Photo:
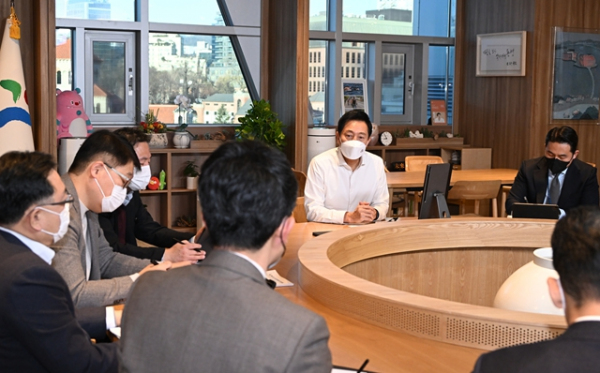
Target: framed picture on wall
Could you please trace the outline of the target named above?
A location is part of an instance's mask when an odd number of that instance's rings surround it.
[[[355,109],[364,110],[368,115],[368,102],[366,80],[364,79],[342,79],[342,114]]]
[[[600,58],[600,30],[591,30],[555,27],[554,32],[554,57],[552,99],[552,110],[551,117],[553,122],[563,120],[598,120],[600,88],[600,69],[598,65]]]
[[[476,76],[480,77],[493,76],[525,76],[526,72],[526,31],[511,32],[477,35],[477,53]]]

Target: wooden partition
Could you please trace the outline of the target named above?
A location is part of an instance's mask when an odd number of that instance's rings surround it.
[[[454,119],[461,135],[465,136],[465,141],[475,147],[491,147],[493,151],[492,167],[517,168],[523,160],[543,155],[545,134],[554,126],[569,125],[576,129],[579,135],[580,160],[600,164],[600,151],[595,142],[600,136],[600,129],[597,125],[598,121],[561,120],[557,121],[551,119],[553,52],[553,26],[595,29],[600,29],[600,2],[596,0],[508,0],[504,1],[488,0],[457,0],[455,108]],[[477,34],[506,32],[527,30],[526,77],[475,77]]]
[[[549,245],[554,222],[537,220],[499,219],[459,219],[453,218],[400,222],[335,231],[309,241],[302,246],[298,254],[301,266],[299,282],[305,292],[331,309],[373,324],[435,340],[482,349],[493,349],[556,337],[567,327],[563,317],[504,310],[486,307],[504,279],[528,260],[524,251]],[[478,286],[474,281],[486,282]],[[420,294],[441,296],[436,298]],[[385,285],[374,283],[371,278]]]

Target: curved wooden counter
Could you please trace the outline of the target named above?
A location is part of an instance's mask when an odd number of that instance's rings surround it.
[[[429,272],[429,281],[434,283],[442,281],[454,282],[459,287],[468,286],[479,267],[470,257],[492,256],[485,261],[494,263],[494,255],[504,250],[513,252],[549,246],[554,221],[505,219],[454,219],[419,220],[379,224],[335,231],[308,241],[299,249],[300,273],[299,283],[305,292],[328,307],[344,314],[393,330],[448,343],[484,349],[491,349],[556,337],[567,327],[563,317],[494,309],[480,305],[463,303],[425,296],[384,286],[356,276],[343,269],[355,267],[379,259],[378,267],[395,256],[418,254],[431,256],[423,259],[438,263],[430,268],[430,272],[435,272],[444,266],[453,265],[452,278],[440,278]],[[501,282],[524,263],[522,256],[509,254],[498,271],[504,276],[485,291],[494,294]],[[434,259],[440,252],[446,260]]]

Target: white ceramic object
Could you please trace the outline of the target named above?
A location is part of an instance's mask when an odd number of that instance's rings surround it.
[[[189,148],[191,140],[191,136],[188,132],[182,131],[184,132],[175,132],[173,136],[173,143],[175,148],[182,149]]]
[[[195,190],[197,187],[198,178],[196,177],[186,177],[186,189],[191,190]]]
[[[555,278],[559,277],[553,267],[552,258],[552,248],[540,248],[533,251],[534,260],[526,264],[513,273],[503,284],[498,291],[494,300],[493,307],[498,308],[518,311],[556,315],[564,315],[564,311],[554,306],[550,298],[547,283],[549,277]]]

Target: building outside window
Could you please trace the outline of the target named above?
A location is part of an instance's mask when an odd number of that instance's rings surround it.
[[[341,110],[341,80],[349,78],[365,79],[367,83],[369,114],[375,122],[385,124],[426,124],[430,116],[429,101],[433,99],[445,99],[447,104],[448,120],[452,124],[454,61],[454,47],[456,0],[310,0],[309,21],[310,38],[309,49],[313,53],[324,44],[329,46],[328,59],[330,66],[320,78],[322,82],[331,81],[326,86],[322,100],[324,116],[323,124],[335,124]],[[341,56],[341,63],[335,63],[336,56]],[[310,96],[311,105],[315,106],[315,98]],[[334,28],[341,23],[341,31]]]
[[[158,113],[158,118],[165,123],[177,124],[181,122],[191,124],[238,124],[237,119],[249,109],[252,99],[258,99],[260,76],[260,42],[261,0],[206,0],[199,2],[178,0],[56,0],[56,20],[57,88],[65,91],[80,87],[86,111],[95,125],[116,125],[137,123],[148,109]],[[189,99],[189,107],[183,109],[174,103],[176,97],[182,95]],[[209,107],[217,104],[217,111]]]

